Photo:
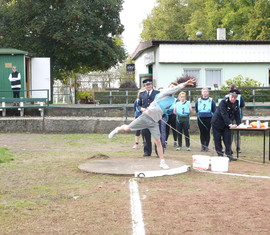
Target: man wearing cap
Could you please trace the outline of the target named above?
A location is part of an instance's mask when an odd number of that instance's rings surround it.
[[[241,122],[242,122],[243,116],[243,109],[245,109],[245,101],[243,97],[240,92],[240,90],[237,98],[237,99],[239,103],[239,109]],[[240,153],[241,151],[240,144],[241,146],[241,140],[240,133],[238,133],[239,137],[238,146],[237,145],[237,134],[235,131],[233,134],[232,132],[231,139],[231,145],[233,142],[234,141],[236,147],[236,151]],[[230,91],[233,90],[238,90],[237,86],[235,84],[231,84],[233,85],[230,85]],[[235,124],[235,120],[232,120],[233,124]],[[228,98],[228,95],[227,96]]]
[[[225,154],[230,160],[231,161],[236,161],[237,159],[232,157],[231,148],[231,132],[230,128],[236,128],[241,122],[239,108],[239,103],[237,99],[239,92],[238,90],[231,90],[228,97],[227,97],[220,102],[218,107],[212,118],[211,122],[213,131],[213,135],[214,139],[215,149],[218,155],[219,156],[223,156],[222,146],[221,142],[223,138],[223,142],[225,146]],[[235,120],[236,124],[232,124],[232,120]]]
[[[150,104],[152,103],[155,98],[155,97],[160,91],[153,89],[153,85],[152,80],[153,79],[147,78],[143,80],[143,84],[145,89],[145,91],[140,93],[138,103],[138,110],[142,112],[142,113],[146,111]],[[144,129],[142,130],[142,134],[144,141],[144,152],[143,156],[148,157],[146,156],[151,156],[152,152],[152,147],[151,134],[149,130],[150,129]]]

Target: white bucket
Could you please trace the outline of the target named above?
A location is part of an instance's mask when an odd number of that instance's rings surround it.
[[[194,169],[207,170],[209,168],[210,158],[209,156],[201,155],[193,155],[192,157],[193,163],[193,167]]]
[[[220,172],[226,172],[228,171],[229,159],[230,158],[224,157],[211,157],[211,171]]]

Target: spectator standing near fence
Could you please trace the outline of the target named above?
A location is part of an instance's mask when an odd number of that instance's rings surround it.
[[[170,133],[170,131],[172,131],[173,137],[173,142],[174,140],[173,145],[175,147],[177,147],[177,140],[176,123],[176,116],[173,112],[175,104],[177,100],[175,97],[175,101],[174,103],[168,111],[167,116],[167,124],[169,125],[166,125],[166,144],[168,144],[168,140]]]
[[[20,98],[21,81],[21,75],[17,70],[16,66],[13,66],[12,69],[12,73],[10,73],[9,78],[8,78],[11,83],[11,88],[13,92],[13,98]],[[16,103],[14,102],[13,106],[19,106],[19,103]]]
[[[142,113],[138,108],[138,105],[140,93],[144,91],[145,89],[143,88],[139,90],[137,94],[137,98],[134,103],[134,115],[135,119],[139,117]],[[135,143],[133,147],[133,149],[138,149],[139,143],[141,132],[141,130],[137,130],[135,133]]]
[[[195,104],[195,108],[197,115],[197,120],[200,133],[201,151],[204,152],[208,152],[209,150],[208,145],[209,147],[210,138],[211,124],[211,120],[213,115],[216,110],[216,104],[213,99],[209,96],[209,89],[204,87],[201,91],[201,97],[197,100]]]
[[[184,134],[186,146],[187,150],[190,151],[190,115],[192,111],[192,107],[190,101],[186,101],[186,93],[184,92],[180,92],[178,96],[178,102],[176,102],[174,110],[174,114],[176,115],[176,126],[178,133],[178,138],[177,136],[178,142],[178,147],[175,149],[178,151],[182,149],[182,135]]]

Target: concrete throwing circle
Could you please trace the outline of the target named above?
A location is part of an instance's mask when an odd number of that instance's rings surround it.
[[[160,160],[157,158],[137,158],[133,159],[115,159],[93,160],[85,163],[78,166],[79,169],[86,172],[102,174],[119,175],[145,177],[150,177],[183,173],[189,170],[189,166],[188,166],[183,162],[175,160],[166,159],[166,163],[169,165],[170,169],[168,170],[164,170],[159,167]]]

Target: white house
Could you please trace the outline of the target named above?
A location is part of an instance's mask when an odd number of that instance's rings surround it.
[[[156,87],[166,87],[170,81],[174,81],[179,77],[186,74],[195,76],[197,79],[198,87],[211,87],[209,88],[219,87],[224,84],[226,80],[240,75],[254,79],[262,83],[262,86],[269,86],[270,82],[270,41],[261,41],[203,40],[150,40],[152,41],[141,42],[131,57],[135,62],[135,77],[136,83],[140,86],[143,79],[147,76],[152,76]]]

